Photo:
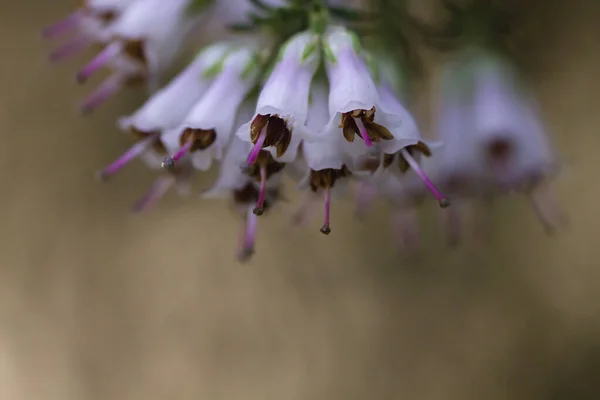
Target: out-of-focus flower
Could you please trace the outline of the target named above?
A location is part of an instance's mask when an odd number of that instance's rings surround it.
[[[325,135],[330,136],[341,132],[348,143],[353,144],[357,134],[367,147],[372,147],[374,143],[378,143],[378,149],[387,153],[396,153],[399,149],[417,143],[411,136],[416,127],[412,118],[394,97],[383,82],[378,85],[372,77],[363,57],[371,57],[364,51],[358,38],[355,34],[343,27],[332,27],[327,31],[324,40],[327,70],[330,86],[329,103],[330,119],[325,129]],[[356,145],[357,148],[364,150],[364,146]]]
[[[140,0],[86,0],[81,8],[77,9],[62,20],[55,23],[43,29],[42,34],[44,38],[49,39],[60,38],[67,35],[70,37],[50,53],[50,60],[54,62],[58,62],[75,55],[85,50],[95,43],[103,42],[109,39],[109,33],[108,26],[122,15],[124,11],[135,2]]]
[[[166,86],[157,92],[141,107],[131,116],[120,118],[119,123],[122,130],[133,135],[136,142],[133,146],[114,162],[100,172],[100,178],[106,179],[113,175],[135,158],[141,157],[150,168],[160,168],[162,160],[167,155],[164,140],[170,136],[166,133],[178,126],[214,80],[215,70],[221,68],[225,57],[231,49],[231,43],[219,43],[210,46],[200,52],[191,64],[187,67]]]
[[[102,51],[77,74],[78,82],[85,82],[97,71],[105,67],[111,67],[111,74],[84,102],[82,107],[84,111],[91,111],[113,95],[126,85],[132,85],[145,82],[151,90],[157,89],[160,75],[171,65],[189,34],[199,21],[199,15],[189,13],[190,0],[172,0],[168,2],[161,0],[138,0],[131,5],[113,22],[107,27],[110,39]]]
[[[203,194],[203,198],[218,198],[229,196],[233,198],[235,208],[245,220],[238,256],[239,261],[246,261],[254,254],[257,225],[257,217],[272,207],[273,203],[280,199],[281,181],[278,171],[268,171],[264,167],[258,172],[259,178],[258,183],[256,167],[253,171],[240,167],[245,163],[249,151],[252,147],[251,143],[242,140],[234,136],[230,145],[222,161],[219,175],[212,187]],[[253,110],[249,107],[243,107],[237,120],[247,120]],[[270,157],[270,153],[266,151],[261,151],[261,156]],[[260,211],[257,211],[257,204],[260,204]]]
[[[474,202],[514,190],[526,193],[547,228],[555,226],[559,215],[545,184],[556,168],[556,158],[547,139],[538,106],[522,84],[510,62],[480,45],[494,41],[493,28],[487,29],[487,11],[478,7],[454,8],[452,24],[478,20],[477,29],[466,25],[461,40],[481,44],[462,49],[459,60],[447,68],[438,117],[440,138],[445,147],[424,140],[408,107],[408,79],[411,64],[404,33],[380,13],[369,15],[340,1],[226,0],[85,0],[82,9],[43,31],[47,39],[72,35],[50,55],[52,60],[59,61],[95,44],[103,47],[99,54],[77,74],[82,83],[101,69],[108,69],[109,77],[83,102],[83,111],[92,111],[125,86],[143,83],[150,91],[150,99],[131,115],[118,120],[121,130],[133,135],[137,142],[99,175],[106,180],[135,158],[142,158],[151,169],[158,169],[158,178],[147,193],[133,206],[136,212],[149,210],[174,185],[182,194],[189,193],[192,174],[219,164],[219,176],[210,189],[203,193],[203,198],[230,197],[245,222],[238,257],[248,261],[255,248],[257,219],[280,199],[284,174],[291,176],[307,196],[293,217],[296,223],[307,222],[314,211],[323,213],[323,234],[331,232],[331,202],[344,198],[354,183],[357,214],[362,215],[379,199],[391,205],[391,219],[401,249],[414,249],[418,244],[417,208],[430,190],[444,209],[450,202],[432,181],[439,181],[457,200],[459,207],[446,213],[450,240],[458,240],[462,223]],[[232,31],[244,37],[207,46],[176,78],[159,90],[159,79],[179,54],[196,26],[214,34],[226,23]],[[407,57],[391,62],[394,55],[380,31],[390,29]],[[363,28],[373,28],[369,37],[362,36]]]
[[[262,88],[257,102],[255,115],[251,121],[241,126],[236,135],[245,141],[252,142],[254,146],[248,158],[248,163],[253,165],[261,149],[267,149],[280,162],[289,162],[295,159],[300,141],[308,134],[304,125],[307,117],[310,87],[314,75],[319,64],[320,56],[319,47],[320,39],[317,34],[307,31],[296,35],[287,41],[281,48],[279,57],[274,68],[267,81]]]
[[[446,145],[437,162],[438,176],[450,191],[461,197],[487,197],[513,191],[523,192],[528,195],[546,228],[550,229],[563,223],[564,215],[560,209],[550,205],[551,196],[545,183],[557,170],[557,160],[546,134],[539,107],[520,79],[514,66],[506,59],[488,50],[479,48],[467,48],[458,61],[446,70],[439,109],[438,126],[439,137]],[[542,189],[547,195],[540,196]]]
[[[245,45],[231,50],[213,72],[217,75],[210,87],[180,124],[177,133],[179,137],[179,145],[177,149],[169,149],[174,152],[173,157],[164,161],[168,166],[172,165],[181,158],[189,154],[195,168],[205,171],[210,168],[214,159],[220,160],[224,149],[229,144],[240,105],[255,83],[258,76],[259,69],[257,46],[250,44]]]

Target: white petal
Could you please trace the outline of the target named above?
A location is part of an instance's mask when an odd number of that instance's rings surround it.
[[[243,73],[247,70],[248,63],[253,62],[254,53],[253,49],[241,49],[229,56],[221,73],[199,101],[193,107],[180,126],[181,130],[186,128],[203,129],[215,129],[217,136],[217,141],[223,148],[229,141],[233,130],[240,105],[255,82],[256,74],[247,75]]]
[[[319,63],[319,37],[311,32],[303,32],[291,38],[282,48],[280,58],[262,89],[258,99],[254,116],[271,114],[277,115],[285,121],[292,135],[292,139],[285,155],[277,160],[285,163],[296,158],[297,147],[304,136],[310,132],[304,128],[308,112],[309,94],[312,80]],[[241,139],[250,142],[250,123],[242,125],[236,134]],[[273,155],[276,149],[270,149]]]
[[[378,96],[375,84],[362,58],[357,53],[355,36],[344,28],[336,27],[329,29],[325,36],[324,43],[326,50],[330,57],[326,58],[327,73],[330,84],[329,106],[330,118],[338,120],[339,114],[359,109],[369,110],[378,104]]]
[[[133,115],[119,119],[119,125],[125,130],[132,126],[139,130],[146,132],[157,131],[173,128],[180,124],[201,96],[207,89],[212,81],[210,77],[204,76],[204,72],[209,68],[220,62],[230,48],[228,44],[218,44],[209,47],[200,53],[193,62],[178,75],[165,87],[156,93],[138,110]]]
[[[177,128],[169,129],[162,132],[160,139],[169,154],[173,154],[181,147],[180,142],[180,137],[181,131]]]
[[[305,140],[303,143],[303,157],[309,168],[315,170],[320,170],[329,168],[336,169],[340,169],[346,160],[342,147],[343,135],[338,127],[338,134],[324,136],[321,132],[319,136],[312,140]],[[307,126],[312,130],[318,131],[328,123],[328,111],[327,107],[328,97],[328,92],[325,86],[319,85],[315,85],[312,92],[312,102],[310,106],[307,123]]]
[[[231,190],[240,189],[251,180],[249,177],[243,173],[241,166],[245,162],[252,147],[251,143],[241,140],[234,136],[230,145],[220,165],[219,176],[211,188],[203,194],[203,197],[212,198],[226,196],[230,194]],[[237,123],[247,119],[252,113],[252,108],[247,104],[243,104],[240,109],[237,118]]]
[[[173,59],[179,52],[184,41],[191,30],[199,21],[198,16],[193,16],[188,13],[189,0],[171,0],[167,2],[163,0],[141,0],[131,4],[110,28],[111,33],[116,37],[133,40],[143,40],[144,51],[147,61],[149,70],[151,74],[159,73],[171,65]],[[117,68],[125,68],[127,56],[114,61]]]
[[[378,89],[380,100],[380,105],[375,114],[375,122],[387,128],[394,137],[393,140],[380,141],[380,145],[383,152],[389,154],[394,154],[403,148],[417,143],[422,140],[420,132],[413,117],[400,102],[390,88],[382,85]]]
[[[192,163],[195,168],[202,171],[207,171],[212,167],[213,161],[216,157],[217,150],[215,145],[214,145],[204,150],[193,152],[191,155]]]

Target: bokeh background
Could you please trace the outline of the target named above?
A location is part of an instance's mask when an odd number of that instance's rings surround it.
[[[128,206],[148,188],[154,176],[136,163],[107,185],[96,182],[93,172],[117,156],[130,142],[115,129],[115,117],[131,112],[143,100],[143,93],[125,92],[89,118],[78,115],[75,105],[88,89],[76,86],[73,73],[84,58],[58,66],[48,65],[38,29],[70,11],[74,1],[3,1],[0,5],[0,183],[0,400],[164,399],[325,400],[376,399],[600,399],[600,267],[598,195],[600,103],[599,1],[533,1],[520,25],[526,70],[545,110],[566,166],[555,187],[571,217],[571,229],[548,239],[522,197],[506,198],[486,214],[489,234],[484,244],[456,249],[446,248],[433,203],[423,213],[423,255],[409,259],[398,254],[393,242],[386,209],[380,206],[364,223],[354,220],[350,203],[334,206],[334,230],[328,238],[318,233],[318,221],[308,230],[292,230],[287,222],[295,204],[283,204],[261,223],[257,255],[250,264],[240,265],[233,260],[240,223],[225,204],[169,195],[152,214],[131,216]],[[431,126],[429,100],[434,78],[420,92],[417,113],[426,131]],[[211,182],[200,179],[198,189]]]

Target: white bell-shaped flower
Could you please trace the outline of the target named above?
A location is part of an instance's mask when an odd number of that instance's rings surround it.
[[[111,40],[98,55],[77,74],[78,81],[83,83],[102,67],[110,67],[113,72],[83,103],[83,111],[91,111],[126,85],[132,85],[146,82],[151,91],[158,89],[160,75],[171,65],[191,31],[198,24],[201,15],[188,12],[191,0],[139,0],[126,9],[109,27]]]
[[[302,142],[302,160],[298,161],[305,164],[306,175],[298,185],[298,189],[310,189],[303,204],[293,216],[295,223],[301,223],[307,220],[311,214],[315,198],[324,197],[324,219],[321,232],[328,235],[331,231],[330,224],[330,212],[332,200],[336,197],[341,197],[346,194],[347,185],[349,181],[352,158],[343,152],[341,144],[342,136],[328,140],[315,140]],[[311,100],[307,123],[308,129],[317,130],[329,121],[329,115],[327,106],[328,100],[328,92],[326,86],[317,84],[312,87]]]
[[[49,55],[50,61],[57,62],[79,54],[91,46],[96,43],[102,43],[110,39],[110,35],[108,27],[114,21],[119,18],[122,13],[135,2],[141,0],[86,0],[81,8],[76,10],[63,19],[43,29],[42,34],[45,39],[58,39],[68,35],[68,39],[51,51]]]
[[[364,152],[376,142],[386,141],[395,139],[390,130],[402,124],[400,117],[380,109],[380,99],[377,87],[363,58],[363,54],[358,37],[353,32],[338,26],[329,28],[324,37],[324,49],[329,85],[329,107],[330,119],[320,135],[326,138],[333,138],[342,134],[349,146],[359,146]],[[364,141],[364,146],[354,143],[356,134]],[[351,153],[356,153],[355,149],[347,149]]]
[[[248,160],[250,164],[254,163],[261,149],[267,149],[279,162],[289,162],[295,159],[299,142],[309,134],[305,126],[308,111],[309,95],[312,80],[320,61],[320,39],[317,34],[307,31],[294,36],[283,45],[273,70],[261,91],[257,102],[255,115],[252,120],[241,126],[237,133],[240,138],[254,144]]]
[[[136,140],[135,144],[120,157],[100,172],[100,176],[105,180],[113,175],[134,159],[138,157],[142,158],[150,168],[160,168],[161,163],[166,154],[166,149],[161,140],[161,133],[178,126],[214,80],[214,71],[216,67],[220,67],[227,53],[231,48],[230,43],[220,43],[208,47],[200,52],[193,62],[178,75],[165,87],[157,92],[138,110],[133,115],[119,119],[119,124],[122,130],[133,135]]]
[[[179,125],[180,143],[171,161],[175,162],[180,158],[189,153],[195,168],[205,171],[211,167],[213,160],[220,160],[224,149],[229,143],[234,129],[239,107],[256,82],[259,69],[256,46],[248,45],[231,51],[226,57],[221,66],[217,76],[210,87]]]

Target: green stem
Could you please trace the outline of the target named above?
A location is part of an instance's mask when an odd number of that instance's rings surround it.
[[[312,31],[320,35],[324,34],[330,21],[330,17],[326,0],[312,0],[309,5],[310,9],[308,10],[309,16],[309,26]]]

